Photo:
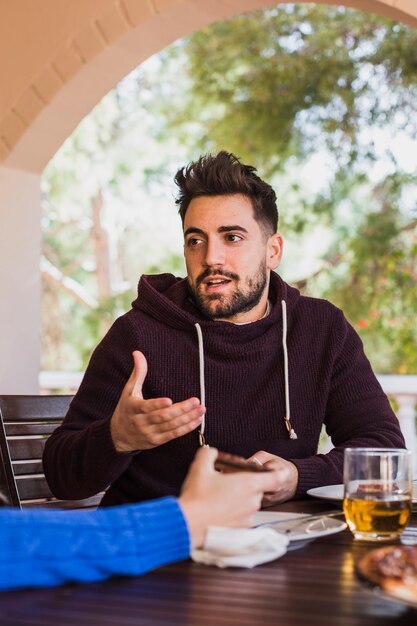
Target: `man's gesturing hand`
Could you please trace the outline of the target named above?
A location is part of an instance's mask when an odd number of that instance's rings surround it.
[[[172,400],[165,397],[149,399],[143,399],[142,389],[147,373],[147,362],[145,356],[139,351],[133,351],[134,367],[132,373],[123,390],[111,419],[111,434],[115,448],[119,452],[130,452],[136,450],[144,450],[159,446],[173,439],[184,435],[195,429],[201,422],[205,409],[200,403],[198,398],[192,398],[173,404]]]

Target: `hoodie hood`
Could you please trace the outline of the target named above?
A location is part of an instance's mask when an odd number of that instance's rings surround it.
[[[287,341],[288,315],[296,305],[300,297],[299,291],[289,286],[275,273],[271,273],[270,286],[268,298],[271,306],[270,313],[258,321],[241,325],[229,322],[212,320],[202,315],[190,297],[186,279],[179,279],[170,274],[152,275],[145,275],[141,277],[138,287],[138,297],[132,304],[133,308],[141,311],[166,325],[179,329],[185,329],[196,333],[196,340],[198,345],[200,392],[200,402],[205,406],[204,335],[209,335],[229,336],[229,340],[233,341],[233,337],[238,338],[244,350],[245,343],[254,339],[263,334],[271,325],[276,324],[281,328],[285,393],[285,414],[283,418],[290,439],[298,439],[290,420],[289,374]],[[204,416],[199,432],[199,439],[201,447],[207,445],[204,434],[205,430],[206,416]]]
[[[132,302],[132,307],[174,328],[181,329],[189,328],[198,322],[203,329],[222,329],[222,332],[238,333],[240,335],[256,336],[258,332],[262,334],[267,327],[278,322],[282,324],[282,314],[281,301],[285,300],[288,318],[300,297],[299,291],[285,283],[278,274],[272,271],[270,281],[269,298],[271,310],[268,316],[255,322],[241,326],[230,322],[212,320],[203,315],[194,303],[190,296],[187,280],[175,277],[171,274],[143,275],[138,283],[138,297]]]

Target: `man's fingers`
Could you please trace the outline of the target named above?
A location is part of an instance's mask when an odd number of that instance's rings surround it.
[[[269,461],[277,458],[276,456],[266,452],[267,451],[260,450],[247,459],[247,461],[253,462],[258,464],[263,465]]]
[[[277,472],[269,472],[262,474],[262,481],[263,479],[262,489],[266,498],[268,493],[272,493],[279,489],[281,481],[279,476]]]
[[[132,426],[142,438],[146,447],[153,447],[161,445],[175,438],[180,437],[196,429],[201,423],[205,408],[201,406],[200,401],[195,397],[172,406],[172,401],[167,398],[163,398],[147,400],[131,398],[129,411],[132,422]]]
[[[205,410],[200,404],[199,400],[196,398],[191,398],[187,400],[173,404],[171,400],[170,404],[162,402],[167,399],[160,398],[155,400],[159,404],[155,409],[151,410],[152,404],[154,400],[147,400],[140,402],[140,411],[137,412],[147,413],[148,421],[155,424],[164,423],[179,418],[192,412],[199,412],[203,414]]]
[[[172,420],[168,420],[151,424],[149,424],[151,431],[157,433],[162,433],[176,432],[183,427],[188,425],[191,422],[201,422],[201,412],[198,410],[194,410]]]
[[[133,400],[131,407],[131,411],[136,414],[146,416],[146,423],[151,424],[163,424],[194,411],[204,414],[204,409],[197,398],[193,398],[177,403],[173,404],[171,399],[167,398],[138,399]]]
[[[153,418],[152,413],[140,417],[145,417],[147,425],[147,431],[151,439],[159,445],[164,442],[182,436],[195,429],[201,423],[204,410],[201,406],[172,419],[168,413],[163,417],[159,414]]]
[[[172,440],[185,435],[196,429],[201,423],[201,418],[197,418],[195,419],[189,419],[183,424],[175,428],[170,428],[163,431],[160,426],[156,427],[155,426],[148,428],[146,438],[147,447],[154,447],[162,445]]]
[[[146,400],[139,398],[133,398],[130,407],[131,412],[135,414],[141,415],[145,415],[150,416],[150,421],[152,421],[152,413],[158,414],[162,411],[172,406],[172,399],[161,397],[163,398],[154,398]]]
[[[133,385],[131,393],[132,397],[143,399],[142,390],[143,384],[147,374],[147,362],[145,357],[142,352],[138,351],[134,351],[133,354],[134,366],[129,382]]]

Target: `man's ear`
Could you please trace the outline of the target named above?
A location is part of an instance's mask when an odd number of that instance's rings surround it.
[[[283,252],[283,237],[278,233],[273,234],[275,235],[270,236],[267,243],[266,258],[266,265],[268,269],[274,270],[278,267],[281,261],[282,256]]]

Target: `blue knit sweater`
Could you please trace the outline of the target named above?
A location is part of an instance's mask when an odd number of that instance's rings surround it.
[[[102,509],[95,511],[69,511],[0,509],[0,590],[27,587],[53,586],[73,581],[82,582],[98,581],[114,575],[139,575],[159,566],[189,557],[190,551],[189,535],[185,519],[176,498],[168,497],[150,502]]]

